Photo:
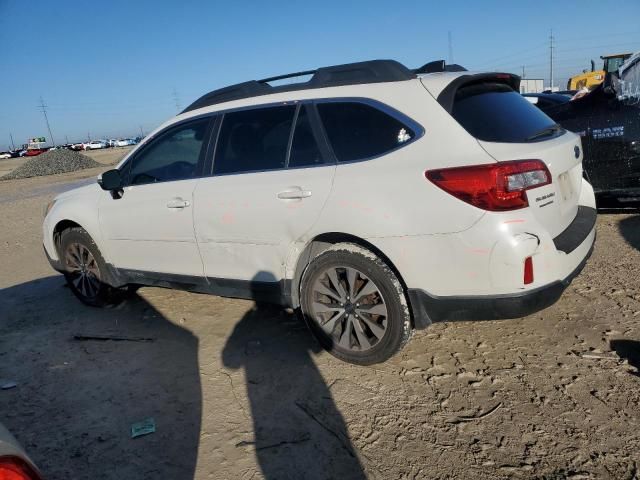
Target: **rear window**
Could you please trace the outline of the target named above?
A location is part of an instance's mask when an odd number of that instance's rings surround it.
[[[415,137],[415,132],[395,118],[376,108],[359,102],[324,102],[317,105],[319,113],[334,152],[339,162],[345,162],[365,159],[383,154],[395,149]]]
[[[462,87],[457,91],[453,107],[452,115],[471,135],[480,140],[491,142],[518,143],[545,140],[564,133],[563,130],[550,131],[549,135],[538,135],[543,131],[555,125],[554,121],[506,84],[497,83],[482,83]]]

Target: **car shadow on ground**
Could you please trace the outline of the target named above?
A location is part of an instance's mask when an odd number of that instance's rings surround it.
[[[81,304],[65,286],[63,277],[58,275],[25,283],[0,290],[0,379],[16,381],[17,387],[0,392],[0,419],[18,438],[48,479],[121,479],[164,478],[191,480],[194,476],[199,444],[202,401],[198,355],[198,339],[188,330],[170,322],[138,294],[112,309],[91,308]],[[130,426],[149,417],[155,419],[156,433],[131,439]],[[73,337],[77,334],[152,338],[152,341],[79,341]]]
[[[629,364],[638,370],[633,375],[640,376],[640,342],[632,340],[611,340],[610,345],[611,349],[615,351],[620,358],[627,360]]]
[[[619,228],[621,234],[628,244],[635,248],[635,249],[640,250],[640,215],[636,215],[625,218],[619,222],[618,228]]]
[[[268,480],[290,478],[321,479],[333,478],[348,479],[365,479],[366,475],[350,440],[345,421],[333,399],[330,389],[311,356],[321,349],[298,316],[274,305],[257,303],[237,324],[228,339],[222,353],[223,364],[229,369],[245,369],[246,387],[255,437],[251,442],[264,478]]]

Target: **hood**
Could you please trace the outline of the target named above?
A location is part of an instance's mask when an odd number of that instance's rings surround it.
[[[101,190],[96,178],[93,177],[89,179],[84,179],[81,181],[65,185],[65,190],[55,197],[56,202],[57,201],[73,197],[84,196],[92,196]]]

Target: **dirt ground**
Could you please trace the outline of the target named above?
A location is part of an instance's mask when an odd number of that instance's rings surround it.
[[[57,192],[92,180],[101,168],[71,174],[0,183],[1,226],[0,245],[0,380],[17,381],[17,388],[0,391],[0,421],[13,431],[49,479],[370,479],[505,478],[584,479],[637,479],[640,465],[640,295],[640,214],[600,214],[596,249],[582,274],[575,279],[557,304],[537,314],[516,320],[436,324],[416,334],[405,350],[389,362],[372,367],[349,366],[320,351],[297,317],[274,306],[148,287],[115,308],[100,310],[82,306],[65,286],[63,278],[51,270],[41,249],[42,206]],[[131,424],[153,416],[157,432],[131,440]],[[140,337],[150,341],[79,341],[77,334]],[[95,153],[105,165],[116,160]]]

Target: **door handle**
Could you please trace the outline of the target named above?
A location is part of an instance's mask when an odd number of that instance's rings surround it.
[[[182,199],[180,198],[175,198],[173,199],[166,204],[167,208],[178,209],[182,209],[186,207],[190,206],[190,202]]]
[[[295,189],[286,190],[278,193],[276,198],[283,199],[300,199],[310,197],[312,194],[312,192],[308,190],[303,190],[300,188],[293,188]]]

